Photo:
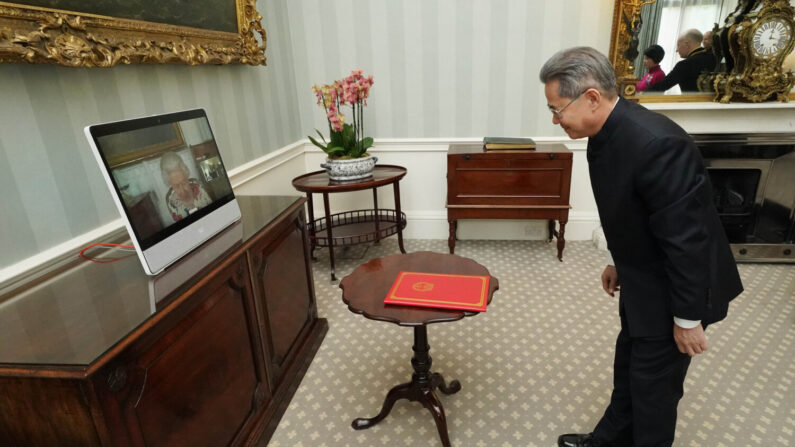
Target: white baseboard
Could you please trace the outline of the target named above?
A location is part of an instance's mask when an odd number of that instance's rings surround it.
[[[307,140],[299,140],[270,153],[230,170],[228,173],[232,186],[236,193],[240,187],[268,172],[274,170],[287,163],[297,158],[303,157],[308,145]]]
[[[504,220],[488,219],[464,219],[459,221],[456,236],[460,240],[545,240],[548,236],[548,227],[546,220],[528,220],[508,219]],[[446,212],[426,211],[407,211],[407,226],[403,233],[406,239],[447,239],[449,235],[449,225],[447,219]],[[565,240],[592,240],[594,232],[600,225],[597,213],[588,212],[579,212],[571,211],[565,230]]]

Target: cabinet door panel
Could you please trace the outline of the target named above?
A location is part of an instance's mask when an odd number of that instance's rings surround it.
[[[130,432],[137,440],[134,444],[156,447],[182,445],[210,447],[232,445],[249,431],[254,414],[269,394],[266,382],[256,366],[258,346],[251,341],[257,334],[255,319],[247,317],[247,307],[253,307],[253,300],[245,271],[245,263],[240,260],[236,278],[220,276],[191,296],[190,302],[201,302],[175,326],[142,353],[134,366],[128,369],[130,382],[122,394],[124,411]]]
[[[13,377],[0,377],[0,447],[46,447],[65,446],[98,447],[102,445],[91,416],[90,410],[82,384],[75,380],[66,380],[45,378]]]
[[[255,264],[258,291],[263,314],[261,317],[266,326],[269,367],[274,390],[281,381],[283,371],[301,341],[310,321],[312,306],[312,294],[307,273],[307,265],[303,234],[303,229],[299,220],[295,220],[271,243],[254,258],[260,258]]]

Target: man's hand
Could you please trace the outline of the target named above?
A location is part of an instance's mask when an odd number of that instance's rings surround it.
[[[703,328],[700,324],[691,329],[685,329],[675,324],[674,323],[673,330],[674,339],[680,352],[685,353],[692,357],[705,351],[708,349],[707,340]]]
[[[602,286],[606,293],[613,297],[615,296],[614,292],[619,290],[619,285],[620,285],[616,268],[612,265],[607,265],[604,270],[601,276]]]

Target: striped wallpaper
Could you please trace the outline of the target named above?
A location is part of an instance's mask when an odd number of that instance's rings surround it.
[[[84,125],[196,107],[206,108],[227,167],[233,168],[300,139],[314,128],[326,129],[325,120],[310,91],[312,84],[333,81],[360,67],[376,78],[365,116],[366,133],[376,138],[477,137],[485,135],[562,136],[552,124],[537,75],[542,63],[558,49],[578,45],[591,45],[607,53],[614,0],[258,0],[268,37],[268,67],[226,66],[125,66],[108,69],[73,69],[42,65],[0,64],[0,269],[119,218],[82,133]]]
[[[553,127],[538,77],[541,66],[554,52],[566,47],[588,45],[608,53],[614,0],[294,0],[287,3],[293,47],[299,112],[306,128],[326,129],[322,110],[313,103],[310,88],[314,83],[327,83],[345,76],[354,68],[361,68],[376,78],[365,114],[365,123],[375,137],[477,137],[485,135],[564,135],[560,129]]]

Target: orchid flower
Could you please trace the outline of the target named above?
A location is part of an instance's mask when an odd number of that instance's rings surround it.
[[[317,132],[325,144],[321,144],[310,135],[311,142],[325,151],[331,157],[341,157],[356,158],[364,155],[373,142],[372,137],[364,137],[363,120],[363,107],[367,105],[370,89],[374,83],[372,75],[366,77],[362,69],[351,70],[350,75],[340,80],[336,80],[332,84],[314,85],[312,89],[318,105],[323,107],[329,125],[330,141],[327,143],[323,135]],[[345,123],[346,115],[340,112],[340,106],[350,106],[353,112],[353,123]]]

